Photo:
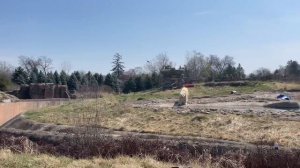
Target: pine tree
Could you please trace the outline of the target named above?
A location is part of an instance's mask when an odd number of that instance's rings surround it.
[[[151,79],[149,75],[146,75],[144,82],[144,85],[146,90],[151,89],[153,88],[153,84]]]
[[[53,80],[54,84],[56,84],[60,85],[61,83],[60,75],[59,75],[57,71],[55,71],[54,74],[54,82]]]
[[[104,82],[104,76],[101,74],[100,74],[97,80],[99,86],[102,86]]]
[[[87,72],[85,76],[87,80],[87,85],[91,85],[93,75],[89,70],[88,73]]]
[[[75,71],[74,73],[78,81],[81,81],[83,75],[78,71]]]
[[[49,83],[54,83],[54,76],[52,72],[48,72],[46,78],[46,82]]]
[[[62,86],[63,85],[67,85],[68,77],[68,76],[65,71],[62,70],[60,74],[60,78]]]
[[[101,86],[103,83],[103,76],[100,74],[96,73],[95,72],[94,77],[98,84],[98,86]]]
[[[73,73],[68,80],[67,85],[69,90],[72,91],[79,89],[78,88],[78,81],[75,74]]]
[[[119,79],[122,74],[123,74],[124,70],[124,62],[120,61],[122,60],[122,56],[118,53],[117,52],[114,56],[113,60],[112,64],[113,62],[113,70],[112,68],[113,75],[114,75]]]
[[[116,92],[120,94],[121,90],[121,82],[117,77],[116,75],[112,75],[112,87],[114,90]]]
[[[287,71],[287,75],[291,77],[293,77],[300,76],[300,66],[297,61],[295,61],[291,60],[287,62],[286,71]]]
[[[98,88],[98,86],[99,86],[97,81],[94,76],[91,76],[89,86],[93,87],[94,88]]]
[[[104,83],[105,85],[113,87],[113,78],[111,74],[110,73],[106,75]]]
[[[28,81],[29,85],[31,83],[38,83],[38,77],[39,73],[37,68],[34,68],[30,74],[29,83]]]
[[[138,92],[144,90],[144,88],[143,81],[141,76],[137,76],[134,80],[136,86],[136,90],[134,90]]]
[[[159,78],[160,78],[158,74],[155,72],[153,73],[152,74],[151,78],[153,86],[154,87],[159,87],[160,83],[159,82]]]
[[[238,63],[238,67],[236,69],[237,76],[238,80],[242,80],[245,79],[246,76],[243,68],[240,63],[239,65]]]
[[[136,89],[136,85],[133,79],[131,77],[129,80],[124,83],[124,87],[123,92],[126,93],[134,92]]]
[[[234,66],[230,65],[228,65],[228,66],[224,71],[222,75],[222,78],[220,79],[230,81],[236,80],[237,73],[236,72],[236,68]]]
[[[80,80],[81,85],[88,86],[89,85],[89,81],[86,75],[83,75],[81,78],[81,82]]]
[[[28,79],[28,76],[25,70],[21,67],[17,67],[12,75],[12,81],[15,83],[19,85],[24,84],[26,84]]]
[[[40,83],[45,83],[46,82],[46,78],[43,72],[41,71],[39,71],[37,78],[37,82]]]

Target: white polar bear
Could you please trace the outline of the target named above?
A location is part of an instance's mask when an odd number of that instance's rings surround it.
[[[178,104],[181,105],[187,105],[188,103],[189,92],[188,88],[184,87],[183,87],[180,92],[180,96]]]

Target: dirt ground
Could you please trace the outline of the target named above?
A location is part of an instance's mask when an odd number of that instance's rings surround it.
[[[178,100],[174,99],[163,100],[147,101],[138,101],[128,105],[130,105],[135,108],[145,108],[156,109],[158,112],[160,108],[168,108],[173,110],[179,113],[197,113],[208,114],[212,113],[229,114],[246,115],[271,116],[277,118],[289,120],[293,120],[300,121],[300,109],[296,107],[290,107],[289,104],[299,104],[300,100],[300,92],[288,92],[284,93],[291,97],[291,101],[281,100],[277,100],[276,97],[281,93],[263,92],[258,92],[253,94],[237,95],[233,95],[218,97],[192,97],[189,101],[187,106],[183,106],[179,107],[174,106],[174,102]],[[284,101],[285,105],[280,108],[270,108],[265,106],[273,104],[283,103]]]

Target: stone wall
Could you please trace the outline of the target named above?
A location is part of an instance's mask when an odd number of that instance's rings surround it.
[[[21,85],[20,89],[18,92],[16,96],[21,99],[42,99],[61,98],[69,98],[68,94],[68,90],[66,85],[56,85],[52,83],[43,83],[39,84],[35,84],[25,85]]]

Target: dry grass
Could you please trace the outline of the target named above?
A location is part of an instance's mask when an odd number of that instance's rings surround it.
[[[232,87],[234,86],[225,86],[211,87],[203,86],[203,84],[196,85],[194,88],[190,88],[190,97],[198,96],[221,96],[228,95],[234,90],[242,94],[250,94],[259,91],[281,91],[300,90],[300,84],[298,83],[294,83],[272,82],[254,82],[250,85],[246,86]],[[124,101],[135,101],[139,99],[145,100],[162,99],[168,99],[173,98],[178,96],[179,90],[165,90],[167,91],[151,90],[153,91],[148,91],[128,94],[119,96],[120,99]]]
[[[273,84],[277,90],[289,91],[296,90],[300,90],[300,84],[298,83],[288,83],[278,82],[274,82]]]
[[[231,87],[232,86],[214,87],[208,87],[204,86],[201,84],[197,85],[193,88],[189,88],[190,92],[190,97],[199,96],[219,96],[231,94],[229,93],[233,90],[239,91],[237,92],[242,93],[252,93],[256,91],[268,91],[273,89],[268,85],[263,84],[265,83],[259,83],[259,84],[251,86]],[[149,91],[134,93],[129,94],[120,96],[121,99],[127,101],[135,101],[139,99],[145,100],[162,99],[168,99],[173,98],[178,96],[179,90],[168,90],[164,91],[156,90],[151,90],[153,91]]]
[[[263,117],[228,114],[229,115],[215,114],[202,115],[196,114],[181,114],[177,113],[171,109],[160,109],[158,111],[148,108],[134,108],[127,106],[123,103],[119,103],[116,98],[112,96],[105,97],[107,98],[100,99],[77,101],[66,105],[44,109],[38,112],[30,112],[25,114],[27,118],[40,122],[73,125],[87,125],[91,124],[118,130],[132,131],[176,135],[180,135],[197,136],[211,138],[254,143],[261,142],[272,145],[276,142],[284,146],[291,147],[300,147],[300,122],[294,121],[285,121],[266,116]]]
[[[113,159],[109,159],[97,158],[86,160],[83,159],[77,160],[65,157],[59,157],[51,156],[43,154],[39,155],[33,155],[24,153],[22,154],[15,154],[8,150],[0,150],[0,167],[35,168],[45,167],[50,168],[77,168],[81,167],[90,168],[94,168],[98,167],[105,168],[169,168],[175,165],[172,164],[160,162],[153,159],[149,157],[144,158],[130,157],[125,157],[121,156]]]

